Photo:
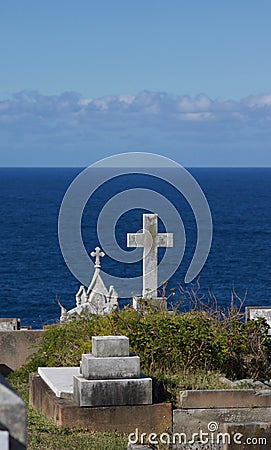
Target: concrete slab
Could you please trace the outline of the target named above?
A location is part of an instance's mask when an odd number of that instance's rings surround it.
[[[248,408],[267,407],[271,407],[271,390],[237,389],[226,389],[224,390],[186,390],[180,392],[178,407],[187,409],[200,408],[198,409],[207,408]]]
[[[114,336],[108,335],[110,336],[92,336],[92,352],[93,356],[98,357],[125,357],[129,356],[129,341],[128,337],[124,336]]]
[[[2,366],[8,368],[11,370],[16,370],[26,363],[29,356],[36,352],[41,338],[46,331],[44,330],[18,330],[14,331],[0,331],[0,371]]]
[[[92,432],[105,432],[134,433],[137,428],[139,433],[155,433],[159,434],[172,429],[172,404],[168,403],[145,405],[112,406],[102,407],[80,407],[71,398],[58,398],[38,374],[30,374],[30,404],[36,409],[41,412],[48,418],[53,419],[55,424],[64,427],[85,429]]]
[[[266,408],[235,408],[191,409],[177,409],[173,411],[173,433],[186,433],[188,439],[192,438],[193,433],[198,433],[200,429],[205,433],[210,432],[210,424],[217,431],[222,433],[224,424],[231,423],[242,424],[246,424],[254,422],[271,422],[271,408]]]
[[[107,380],[87,380],[81,376],[74,376],[74,401],[80,406],[100,406],[123,405],[152,404],[152,378],[127,379]]]
[[[73,376],[76,376],[80,374],[80,367],[38,367],[38,372],[41,377],[50,388],[54,392],[57,397],[62,398],[69,398],[73,397]]]
[[[96,357],[90,354],[83,354],[82,357],[81,372],[83,377],[89,380],[108,379],[136,378],[140,378],[140,359],[138,356],[124,357]]]
[[[257,423],[237,424],[225,424],[223,431],[231,437],[223,448],[223,450],[240,450],[245,449],[250,447],[254,450],[261,450],[265,449],[270,448],[271,438],[271,422],[267,423],[255,422]]]

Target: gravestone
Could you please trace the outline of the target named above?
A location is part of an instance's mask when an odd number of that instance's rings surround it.
[[[158,306],[164,306],[162,299],[157,296],[158,280],[158,269],[157,265],[158,255],[158,247],[173,247],[173,233],[158,233],[158,214],[143,214],[143,229],[142,233],[127,233],[127,247],[143,247],[143,281],[142,298],[148,300],[150,304]],[[133,306],[138,310],[138,298],[133,298]]]
[[[265,318],[268,325],[269,326],[268,335],[271,335],[271,307],[251,306],[245,308],[246,318],[247,322],[249,320],[256,320],[259,318]]]
[[[159,434],[172,427],[172,403],[152,403],[152,380],[140,372],[140,358],[129,354],[129,339],[125,336],[94,336],[92,340],[92,353],[82,355],[81,367],[39,367],[38,374],[30,374],[30,404],[49,418],[52,418],[57,425],[73,428],[84,428],[90,431],[107,432],[133,433],[136,429],[143,433],[150,433],[154,431]]]
[[[20,330],[20,319],[16,318],[0,318],[0,331],[11,331]]]
[[[106,406],[152,404],[152,379],[140,375],[140,358],[137,356],[129,356],[129,339],[125,336],[93,336],[92,341],[93,354],[82,354],[81,369],[81,374],[73,377],[74,383],[74,399],[79,406]]]

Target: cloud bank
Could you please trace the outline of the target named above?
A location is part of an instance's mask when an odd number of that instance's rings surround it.
[[[128,95],[107,96],[99,98],[86,98],[77,93],[69,92],[58,95],[43,95],[37,92],[24,91],[0,102],[0,129],[2,166],[10,161],[10,165],[22,164],[25,157],[25,164],[48,165],[60,164],[85,165],[89,163],[89,154],[97,152],[103,156],[121,151],[168,151],[168,156],[174,156],[180,152],[189,165],[197,164],[197,157],[204,164],[204,154],[212,158],[215,165],[227,165],[227,154],[229,163],[232,156],[235,165],[234,152],[239,152],[241,158],[246,158],[253,163],[250,152],[254,152],[255,165],[259,165],[271,164],[270,152],[271,124],[271,93],[249,96],[239,101],[221,101],[212,99],[203,93],[193,98],[187,95],[175,96],[166,93],[145,91],[141,92],[137,95]],[[258,164],[255,156],[261,152]],[[207,161],[205,165],[214,165]],[[10,154],[13,153],[14,162]]]

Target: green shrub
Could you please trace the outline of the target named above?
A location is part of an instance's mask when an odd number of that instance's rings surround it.
[[[36,371],[39,366],[65,366],[78,365],[82,354],[91,351],[91,339],[93,335],[123,334],[129,337],[130,343],[130,350],[140,356],[142,370],[149,375],[164,378],[166,374],[192,373],[196,371],[212,371],[222,373],[229,378],[233,379],[244,378],[263,378],[269,375],[269,369],[270,339],[267,335],[267,325],[263,318],[257,321],[242,322],[237,314],[231,313],[227,316],[212,312],[192,310],[186,313],[149,310],[142,314],[130,308],[125,309],[105,316],[89,315],[77,317],[70,322],[49,327],[43,336],[38,350],[30,359],[26,366],[19,371],[18,375],[28,377],[29,372]]]

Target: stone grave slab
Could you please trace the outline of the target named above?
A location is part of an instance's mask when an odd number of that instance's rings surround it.
[[[73,376],[80,376],[80,367],[38,367],[38,372],[41,377],[48,385],[52,390],[57,397],[62,398],[68,398],[73,397]]]

